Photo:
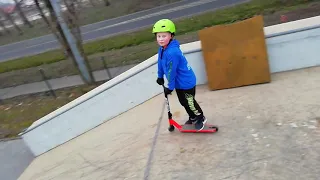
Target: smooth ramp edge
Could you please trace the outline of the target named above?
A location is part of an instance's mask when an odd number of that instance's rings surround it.
[[[157,56],[155,55],[147,60],[82,96],[45,116],[34,123],[25,131],[20,134],[33,153],[37,156],[46,152],[86,132],[112,118],[117,116],[155,96],[162,92],[162,89],[155,83],[157,66]],[[266,39],[267,43],[270,68],[272,73],[285,71],[320,65],[320,57],[318,54],[318,49],[320,42],[320,28],[313,28],[280,36],[271,37]],[[199,41],[181,45],[182,49],[191,66],[193,67],[197,76],[198,86],[207,82],[200,42]],[[280,30],[276,31],[277,27],[287,30],[298,29],[304,27],[312,27],[316,24],[320,24],[320,16],[274,26],[264,28],[266,37],[273,35],[267,33],[279,33]],[[301,53],[302,48],[306,53]]]
[[[204,111],[209,123],[219,125],[219,132],[212,134],[183,134],[177,131],[167,132],[168,124],[166,108],[163,112],[164,100],[163,94],[159,95],[128,111],[118,116],[96,128],[36,158],[24,172],[18,180],[100,180],[106,179],[115,180],[160,180],[173,179],[182,180],[197,179],[201,180],[226,179],[237,179],[241,180],[256,179],[269,179],[290,180],[295,179],[318,180],[320,176],[319,150],[320,146],[319,125],[316,118],[320,116],[320,98],[314,98],[320,96],[320,67],[310,68],[272,74],[273,83],[216,91],[208,91],[206,85],[197,86],[197,99]],[[175,92],[169,98],[172,112],[175,120],[179,123],[185,122],[187,118],[185,111],[180,105]]]

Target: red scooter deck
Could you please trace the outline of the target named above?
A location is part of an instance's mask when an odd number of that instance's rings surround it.
[[[214,133],[218,131],[218,127],[217,127],[213,125],[206,124],[204,128],[202,130],[198,130],[196,129],[194,124],[187,124],[181,125],[176,122],[172,119],[169,119],[169,121],[170,125],[168,129],[171,133],[176,127],[180,132],[189,133]]]
[[[167,96],[165,93],[165,98],[167,105],[168,114],[169,126],[168,130],[171,132],[176,128],[181,132],[188,133],[214,133],[218,131],[218,127],[216,126],[205,124],[205,126],[202,130],[198,130],[196,129],[194,124],[189,125],[181,125],[176,122],[172,119],[172,115],[170,109],[169,101]],[[165,88],[164,85],[162,85],[164,89],[165,92]]]
[[[219,130],[218,129],[218,128],[212,125],[205,125],[205,126],[202,130],[198,131],[199,130],[195,129],[195,125],[182,125],[182,128],[179,130],[182,132],[191,133],[195,132],[200,133],[198,132],[205,133],[213,133]]]

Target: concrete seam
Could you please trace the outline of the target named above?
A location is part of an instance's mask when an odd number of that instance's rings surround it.
[[[148,159],[145,170],[144,175],[144,180],[148,180],[149,179],[149,175],[151,167],[151,161],[152,161],[155,148],[158,137],[161,124],[161,120],[162,121],[165,108],[165,103],[164,101],[162,108],[162,110],[160,116],[155,134],[153,138],[151,149],[149,154]]]

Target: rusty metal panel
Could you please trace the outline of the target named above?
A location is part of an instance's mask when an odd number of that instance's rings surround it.
[[[257,16],[252,18],[239,22],[233,24],[213,26],[199,31],[199,37],[201,42],[203,55],[206,68],[209,89],[214,90],[230,88],[263,83],[267,83],[271,81],[267,50],[263,28],[263,20],[262,16]]]

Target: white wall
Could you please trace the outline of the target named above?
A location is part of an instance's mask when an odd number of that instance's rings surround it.
[[[272,73],[302,68],[309,67],[317,65],[320,65],[320,26],[319,28],[311,30],[299,32],[300,33],[291,34],[270,38],[267,39],[267,43],[269,59],[270,69]]]
[[[20,134],[27,145],[36,156],[37,156],[53,148],[66,142],[112,118],[140,104],[162,92],[162,88],[156,84],[157,59],[155,55],[147,60],[82,96],[33,123],[28,129]],[[269,57],[270,69],[272,73],[320,65],[319,47],[320,43],[320,27],[313,29],[279,36],[279,33],[288,32],[302,28],[315,26],[320,24],[320,16],[316,17],[284,24],[264,28],[266,37],[271,37],[266,39]],[[181,47],[184,52],[186,57],[193,68],[197,76],[197,84],[205,84],[207,80],[200,41],[185,44]]]

